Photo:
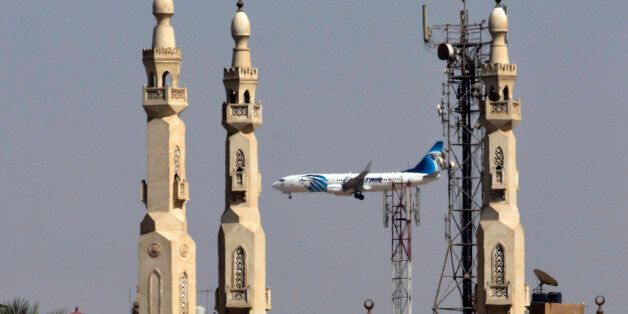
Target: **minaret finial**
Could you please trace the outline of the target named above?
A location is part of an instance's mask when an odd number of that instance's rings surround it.
[[[172,48],[176,47],[174,30],[170,24],[170,20],[174,13],[174,5],[173,0],[154,0],[153,5],[153,13],[157,21],[157,24],[154,29],[153,36],[153,48],[165,48],[169,47]]]
[[[506,36],[509,27],[508,18],[503,6],[499,4],[500,0],[496,0],[497,4],[490,15],[488,24],[490,33],[492,38],[491,49],[489,61],[491,63],[500,63],[505,64],[509,63],[508,58],[508,51],[507,47]]]
[[[234,53],[232,63],[232,67],[251,67],[250,56],[250,50],[248,47],[248,40],[250,36],[251,28],[249,19],[243,9],[244,4],[242,0],[238,0],[237,5],[238,9],[232,20],[231,27],[231,34],[235,42]]]

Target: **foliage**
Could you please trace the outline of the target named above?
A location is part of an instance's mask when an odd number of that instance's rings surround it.
[[[0,304],[0,314],[40,314],[40,307],[38,302],[32,303],[27,299],[18,297],[10,301],[6,301]],[[46,314],[66,314],[70,311],[66,309],[57,309]]]

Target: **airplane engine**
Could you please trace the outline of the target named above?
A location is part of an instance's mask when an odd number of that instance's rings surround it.
[[[335,194],[344,192],[343,191],[342,186],[341,184],[331,184],[327,186],[327,188],[328,192],[335,193]]]

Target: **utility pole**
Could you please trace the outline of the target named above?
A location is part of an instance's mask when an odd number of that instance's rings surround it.
[[[206,290],[199,290],[198,293],[203,293],[205,296],[205,307],[206,311],[209,311],[209,293],[213,291],[214,290],[208,289],[204,289]]]

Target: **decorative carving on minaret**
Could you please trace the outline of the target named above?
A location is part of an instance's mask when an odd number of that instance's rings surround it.
[[[516,143],[514,129],[521,120],[521,103],[519,99],[513,100],[514,87],[517,75],[517,66],[509,62],[506,35],[508,31],[508,21],[505,10],[498,2],[489,19],[489,29],[492,38],[489,62],[482,67],[482,77],[486,87],[486,93],[481,112],[481,120],[486,131],[484,141],[484,159],[483,182],[484,202],[480,215],[480,222],[477,235],[478,245],[478,274],[475,309],[479,313],[496,313],[523,314],[528,303],[528,287],[525,282],[524,239],[524,231],[519,219],[519,212],[517,206],[518,176],[516,161]]]
[[[187,87],[179,87],[179,77],[181,62],[181,50],[176,47],[174,30],[170,23],[174,10],[173,0],[154,0],[153,13],[157,22],[153,32],[152,47],[143,50],[142,55],[147,77],[147,84],[143,89],[143,106],[148,118],[147,127],[147,179],[142,181],[142,201],[146,204],[147,212],[140,226],[138,297],[140,314],[187,313],[196,306],[195,263],[195,243],[187,232],[187,225],[185,204],[188,199],[188,187],[185,170],[185,124],[178,115],[187,108]]]
[[[218,239],[219,255],[219,286],[216,291],[216,310],[220,313],[264,313],[271,308],[270,291],[266,286],[265,259],[265,235],[261,224],[258,203],[258,199],[261,192],[261,177],[258,166],[257,140],[254,132],[262,123],[262,103],[256,100],[256,90],[258,79],[258,70],[251,65],[251,49],[247,46],[250,35],[250,22],[244,10],[244,3],[239,0],[231,25],[231,33],[235,43],[231,66],[224,69],[225,101],[222,106],[222,125],[227,130],[225,172],[226,179],[225,202]]]

